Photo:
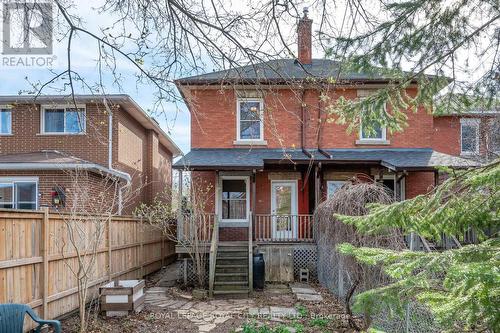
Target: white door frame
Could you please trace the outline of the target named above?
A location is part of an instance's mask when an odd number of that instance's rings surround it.
[[[297,225],[298,205],[298,180],[271,180],[271,214],[275,216],[276,206],[276,198],[275,185],[290,185],[292,189],[291,208],[291,213],[292,217],[291,224],[291,231],[285,232],[278,232],[276,228],[276,219],[274,216],[272,219],[272,237],[276,239],[293,239],[297,238],[297,231],[298,227]]]
[[[400,186],[401,196],[400,200],[403,201],[406,199],[406,191],[405,187],[406,187],[405,183],[406,177],[403,177],[400,181]],[[396,175],[394,174],[384,174],[383,177],[383,179],[388,180],[393,180],[394,182],[394,187],[396,190]],[[379,181],[380,179],[379,175],[375,175],[375,181]]]

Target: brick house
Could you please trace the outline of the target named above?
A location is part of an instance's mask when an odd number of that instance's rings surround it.
[[[108,95],[105,102],[102,96],[79,95],[75,97],[77,111],[73,99],[63,96],[39,96],[35,101],[33,96],[0,96],[0,208],[35,209],[46,206],[63,210],[72,206],[71,188],[75,181],[74,170],[85,171],[84,184],[91,192],[98,193],[107,189],[106,185],[109,181],[117,184],[120,189],[116,207],[122,213],[131,213],[134,207],[141,202],[150,203],[156,194],[171,187],[172,177],[171,167],[173,158],[182,152],[154,120],[147,115],[135,101],[127,95]],[[122,197],[125,192],[130,194],[127,201]]]
[[[311,58],[311,21],[306,15],[298,22],[298,58],[273,60],[259,64],[179,79],[176,83],[191,113],[191,151],[174,165],[174,169],[190,171],[194,180],[207,182],[213,190],[206,211],[218,225],[214,237],[218,237],[219,245],[214,249],[222,254],[211,258],[217,262],[210,271],[215,293],[247,292],[251,286],[251,260],[241,257],[238,265],[224,265],[225,260],[237,261],[231,253],[248,253],[256,243],[264,253],[266,264],[266,281],[289,281],[297,277],[301,268],[307,268],[313,277],[315,273],[315,252],[312,214],[316,206],[352,177],[369,178],[380,181],[392,190],[397,201],[425,193],[434,186],[438,178],[437,166],[464,167],[476,164],[459,156],[459,142],[449,138],[456,135],[445,118],[437,118],[421,109],[418,113],[407,112],[409,127],[403,132],[391,134],[384,128],[376,128],[375,133],[366,133],[361,129],[350,134],[346,132],[347,126],[327,121],[326,103],[320,96],[320,88],[327,87],[329,80],[339,72],[339,64],[331,60]],[[390,82],[386,77],[342,72],[334,89],[327,91],[329,99],[336,99],[342,96],[349,99],[362,98]],[[414,84],[406,88],[409,95],[416,96],[418,87]],[[182,235],[183,222],[179,226]]]

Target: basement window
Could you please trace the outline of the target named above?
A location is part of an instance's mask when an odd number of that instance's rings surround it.
[[[79,106],[75,109],[74,107],[58,107],[49,106],[45,107],[42,107],[42,124],[41,126],[43,134],[80,134],[85,133],[85,125],[86,121],[85,106]]]
[[[0,178],[0,208],[17,209],[26,209],[35,210],[38,206],[38,182],[35,180],[28,180],[16,179]]]

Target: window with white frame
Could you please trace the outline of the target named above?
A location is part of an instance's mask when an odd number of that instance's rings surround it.
[[[47,134],[80,134],[85,132],[85,126],[86,120],[85,107],[83,106],[76,108],[74,106],[70,107],[48,106],[42,106],[42,133]]]
[[[263,123],[262,119],[263,115],[263,100],[254,98],[240,98],[237,102],[237,139],[243,141],[250,141],[252,140],[257,141],[263,140]]]
[[[473,154],[479,152],[479,120],[470,118],[461,118],[461,154]]]
[[[360,129],[360,139],[363,140],[382,141],[386,140],[386,128],[375,122],[370,123],[362,122]]]
[[[224,221],[247,221],[249,204],[248,183],[248,177],[228,177],[226,178],[222,178],[221,183],[221,219]]]
[[[21,209],[29,209],[33,210],[38,208],[38,184],[37,180],[0,178],[0,208]]]
[[[0,107],[0,135],[4,134],[12,134],[12,110],[9,108],[4,107]]]
[[[335,192],[341,188],[345,183],[345,181],[327,181],[327,198],[329,199],[333,196]]]

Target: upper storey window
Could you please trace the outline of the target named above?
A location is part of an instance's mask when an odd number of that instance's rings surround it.
[[[479,119],[463,118],[461,120],[461,154],[474,154],[479,153]]]
[[[261,141],[264,139],[263,132],[263,100],[256,98],[239,98],[237,104],[237,140],[242,141]]]
[[[355,142],[358,144],[388,144],[386,132],[387,132],[386,127],[381,125],[373,119],[379,114],[387,112],[385,103],[382,110],[375,107],[375,105],[369,105],[364,111],[364,117],[362,116],[361,122],[359,130],[359,140]],[[358,98],[363,99],[368,97],[376,92],[375,90],[371,89],[366,90],[362,89],[357,91]]]
[[[42,122],[41,126],[43,134],[80,134],[85,133],[85,125],[86,121],[85,106],[78,106],[78,108],[70,107],[48,106],[42,106]]]
[[[360,129],[360,140],[386,141],[386,128],[377,123],[367,124],[369,123],[363,122]]]
[[[11,108],[3,107],[4,106],[0,107],[0,135],[5,135],[12,134],[12,112]]]

